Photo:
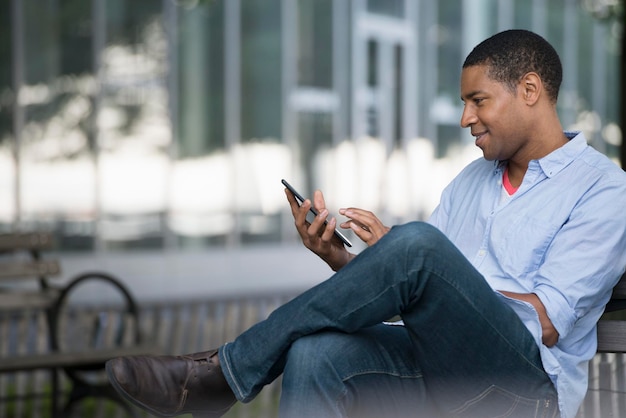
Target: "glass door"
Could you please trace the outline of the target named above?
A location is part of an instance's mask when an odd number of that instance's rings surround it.
[[[415,109],[416,105],[410,102],[416,99],[416,72],[414,60],[416,44],[414,22],[407,18],[408,14],[396,12],[394,16],[372,13],[373,10],[364,10],[356,16],[353,44],[353,134],[356,139],[367,137],[377,139],[383,142],[388,153],[394,149],[404,145],[404,141],[416,136],[415,118],[407,113],[410,109]]]

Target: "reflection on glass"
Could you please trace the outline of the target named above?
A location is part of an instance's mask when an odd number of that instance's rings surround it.
[[[465,35],[491,33],[505,26],[544,28],[568,67],[559,107],[568,128],[582,129],[600,150],[617,159],[623,134],[618,124],[619,97],[611,90],[619,82],[619,34],[613,21],[599,21],[571,2],[507,2],[483,1],[478,12],[496,17],[480,28],[473,28],[456,0],[411,3],[401,0],[292,0],[237,1],[189,1],[119,0],[68,1],[12,0],[0,4],[0,231],[15,228],[53,230],[62,249],[111,249],[176,247],[253,244],[285,238],[279,217],[290,217],[279,180],[287,177],[307,192],[322,187],[334,205],[360,205],[396,218],[426,216],[440,183],[464,163],[459,155],[471,155],[458,124],[462,102],[457,98]],[[283,5],[293,7],[297,31],[292,39],[283,39]],[[411,138],[402,130],[412,116],[427,139]],[[419,109],[405,109],[411,94],[418,94]],[[337,138],[350,130],[369,137]],[[419,23],[406,13],[416,7]],[[226,78],[229,89],[239,96],[225,97]],[[419,92],[406,90],[418,82],[413,77],[419,77]],[[403,68],[419,67],[419,74],[405,72]],[[566,15],[579,23],[573,30]],[[295,74],[282,74],[283,69],[295,69]]]
[[[23,42],[23,55],[24,79],[19,91],[18,103],[24,115],[19,152],[19,162],[20,189],[18,195],[21,213],[21,227],[25,229],[57,229],[59,243],[66,248],[88,249],[93,247],[94,224],[96,213],[94,196],[95,184],[95,175],[92,152],[93,124],[93,109],[95,84],[91,69],[92,54],[90,30],[84,30],[91,17],[91,3],[70,4],[66,2],[48,2],[22,1],[23,21],[15,23]]]
[[[299,0],[298,7],[298,24],[299,28],[298,47],[298,85],[309,86],[321,88],[332,88],[332,83],[333,49],[332,0]]]
[[[269,138],[280,138],[282,118],[281,113],[282,108],[281,97],[281,0],[266,0],[262,1],[241,1],[241,35],[242,107],[241,111],[242,119],[241,130],[243,142],[252,142]]]
[[[394,48],[394,87],[393,91],[394,101],[394,128],[393,139],[395,148],[402,148],[403,130],[403,117],[405,109],[403,104],[405,91],[404,90],[404,74],[403,69],[404,61],[404,48],[400,45],[395,45]]]
[[[405,0],[367,0],[367,8],[369,12],[391,16],[391,17],[402,18],[405,16]]]
[[[15,199],[17,195],[15,191],[16,168],[14,163],[13,152],[8,146],[2,144],[0,147],[0,202],[4,202],[0,206],[0,231],[9,230],[11,225],[17,217],[17,208]]]
[[[179,59],[178,70],[178,121],[177,156],[182,159],[206,154],[225,149],[225,136],[224,123],[226,103],[224,72],[224,1],[203,4],[191,9],[180,8],[178,23],[178,55]]]
[[[367,43],[367,82],[368,86],[373,87],[377,86],[379,84],[378,67],[378,59],[379,61],[378,52],[378,42],[370,39]]]
[[[101,237],[108,248],[141,247],[162,247],[164,234],[164,216],[166,204],[166,179],[169,162],[168,152],[171,139],[168,110],[166,74],[167,70],[167,43],[159,8],[155,9],[154,2],[143,0],[131,2],[116,1],[107,3],[106,14],[106,40],[101,56],[100,80],[101,84],[101,105],[98,120],[99,137],[98,174],[100,182],[101,225]]]
[[[169,228],[178,236],[179,242],[186,246],[194,246],[198,243],[226,243],[233,239],[236,231],[240,231],[242,244],[263,241],[276,241],[280,236],[279,214],[286,206],[283,190],[279,182],[282,177],[291,178],[293,161],[290,150],[286,146],[273,142],[266,141],[262,143],[239,144],[226,152],[220,152],[196,158],[176,161],[172,168],[170,180],[169,212]]]
[[[366,132],[368,136],[376,138],[380,136],[380,113],[378,105],[380,83],[379,76],[379,42],[370,38],[367,42],[367,84],[370,89],[369,94],[369,98],[366,110]]]

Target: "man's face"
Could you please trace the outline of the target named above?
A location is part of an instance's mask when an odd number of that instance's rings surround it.
[[[520,92],[516,95],[502,83],[487,77],[487,66],[480,65],[463,68],[461,78],[461,97],[464,103],[464,108],[461,120],[461,127],[470,128],[472,134],[475,138],[475,143],[483,152],[485,159],[490,160],[510,160],[527,144],[526,138],[529,133],[525,128],[523,100],[520,99]]]

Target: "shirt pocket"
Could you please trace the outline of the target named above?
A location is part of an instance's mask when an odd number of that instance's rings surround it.
[[[513,222],[509,219],[504,220],[502,225],[497,225],[494,221],[492,240],[492,247],[494,254],[504,273],[514,278],[520,278],[538,270],[543,262],[545,254],[558,230],[558,226],[544,219],[540,219],[530,216],[517,218]]]

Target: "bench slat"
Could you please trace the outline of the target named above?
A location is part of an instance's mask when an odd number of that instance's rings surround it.
[[[11,356],[4,358],[0,358],[0,373],[29,370],[78,367],[101,366],[110,359],[122,356],[149,354],[158,354],[156,344],[145,344],[135,346],[110,348],[106,349],[97,349],[86,352],[56,352],[28,355]]]
[[[4,280],[31,277],[39,277],[46,276],[46,277],[59,275],[61,271],[59,262],[55,260],[40,260],[38,261],[12,262],[0,262],[0,280]]]
[[[598,352],[603,352],[626,353],[626,321],[622,320],[602,320],[598,322]]]
[[[53,237],[51,233],[39,232],[35,232],[33,233],[16,233],[0,234],[0,251],[31,250],[43,250],[52,248],[53,244]]]
[[[49,289],[45,291],[32,291],[10,292],[0,292],[0,311],[10,311],[27,309],[45,309],[51,306],[51,305],[59,293],[59,289]]]

